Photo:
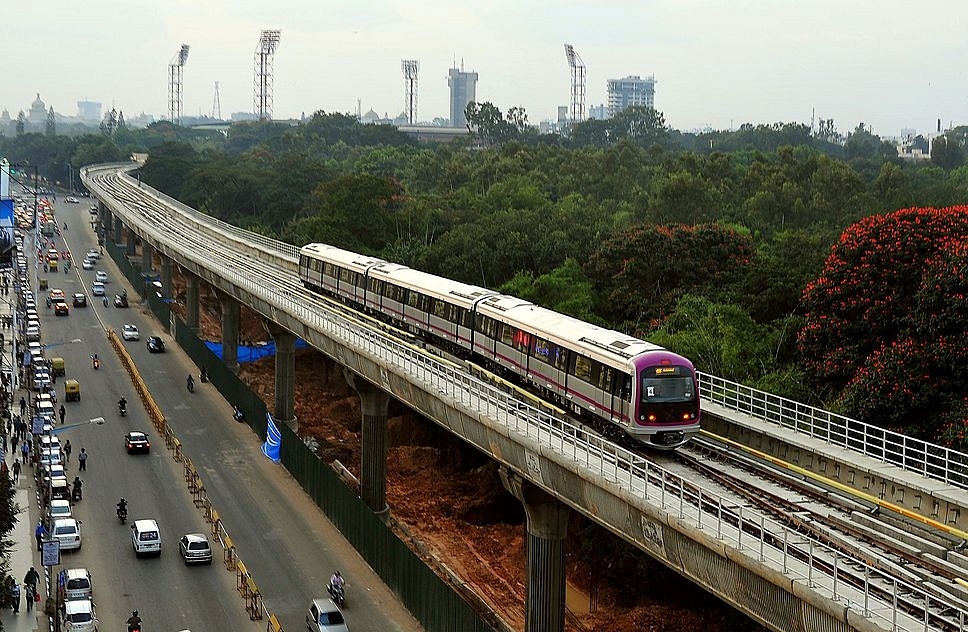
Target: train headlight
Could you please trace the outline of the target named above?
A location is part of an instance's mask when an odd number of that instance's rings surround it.
[[[647,421],[651,423],[651,422],[655,422],[657,420],[657,416],[653,413],[649,413],[647,416]]]

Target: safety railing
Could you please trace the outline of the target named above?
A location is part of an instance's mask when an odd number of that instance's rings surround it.
[[[730,409],[778,425],[836,446],[842,447],[917,474],[968,490],[968,454],[859,421],[845,416],[791,400],[708,374],[699,373],[700,394],[702,398]]]
[[[733,501],[696,488],[695,484],[593,434],[524,404],[500,390],[478,380],[454,366],[307,303],[288,290],[260,285],[254,275],[244,276],[226,269],[211,269],[238,288],[379,365],[406,377],[411,383],[448,400],[500,433],[519,441],[552,447],[562,466],[582,474],[578,469],[597,475],[608,484],[625,491],[695,527],[716,533],[716,537],[745,554],[770,563],[789,577],[808,584],[813,590],[872,620],[878,621],[896,630],[929,630],[927,611],[933,607],[964,615],[957,607],[856,558],[849,557],[761,515],[746,515]],[[155,239],[167,245],[186,259],[205,267],[204,251],[187,249],[157,226],[142,226]],[[738,410],[743,399],[750,400],[749,408],[755,409],[749,389],[731,388],[724,381],[711,388],[706,375],[706,389],[720,398],[732,397]],[[924,603],[924,625],[909,626],[897,610],[898,602]],[[860,587],[841,580],[847,566],[860,571],[866,579]],[[814,554],[828,556],[843,565],[830,568],[813,565]],[[808,541],[810,563],[804,563],[802,545],[795,550],[788,543]],[[826,416],[816,414],[814,428],[824,428]],[[886,598],[870,588],[875,582],[888,592]],[[772,405],[762,407],[761,418],[765,418]]]

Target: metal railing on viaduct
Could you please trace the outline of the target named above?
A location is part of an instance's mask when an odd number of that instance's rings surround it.
[[[366,381],[438,423],[501,463],[510,487],[529,487],[556,503],[582,513],[773,630],[944,630],[932,613],[957,611],[956,607],[857,558],[832,549],[766,517],[751,512],[631,452],[529,406],[439,358],[329,310],[324,303],[308,300],[294,272],[286,285],[269,282],[273,274],[231,267],[170,230],[154,209],[148,216],[141,211],[148,198],[164,202],[180,222],[198,222],[197,231],[259,254],[259,259],[293,263],[293,248],[215,221],[119,173],[111,178],[126,191],[122,195],[104,185],[105,174],[133,168],[131,164],[83,168],[82,179],[108,213],[164,257],[317,348]],[[741,386],[703,376],[703,396],[770,420],[793,413],[799,424],[811,423],[831,440],[840,432],[787,402],[755,397]],[[540,558],[548,539],[561,538],[548,523],[531,524],[549,513],[528,509],[536,494],[520,493],[529,517],[529,598],[552,595],[563,569]],[[844,581],[843,569],[850,567],[866,581]],[[851,427],[841,442],[855,448],[857,429]],[[881,440],[869,446],[876,452],[888,454]],[[914,462],[914,456],[902,450],[901,463]],[[965,629],[963,612],[954,619]],[[921,604],[923,612],[912,611],[912,604]],[[554,614],[545,619],[558,624]]]

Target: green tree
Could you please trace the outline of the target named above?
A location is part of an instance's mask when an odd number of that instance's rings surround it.
[[[16,124],[16,134],[21,137],[25,132],[26,121],[26,117],[22,109],[18,114]]]
[[[46,120],[46,125],[45,129],[46,135],[51,136],[56,136],[56,122],[53,108],[51,105]]]
[[[966,156],[963,144],[957,140],[946,136],[939,136],[932,141],[931,150],[931,163],[943,169],[948,170],[956,168],[965,164]]]

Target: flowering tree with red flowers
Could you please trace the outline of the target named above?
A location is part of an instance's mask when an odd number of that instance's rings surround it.
[[[913,208],[863,219],[847,229],[833,249],[819,278],[807,286],[803,298],[807,322],[799,334],[799,348],[809,375],[849,415],[871,423],[896,428],[935,441],[940,435],[955,441],[964,422],[964,387],[968,373],[968,340],[964,335],[968,321],[966,308],[968,259],[968,206],[942,208]]]

